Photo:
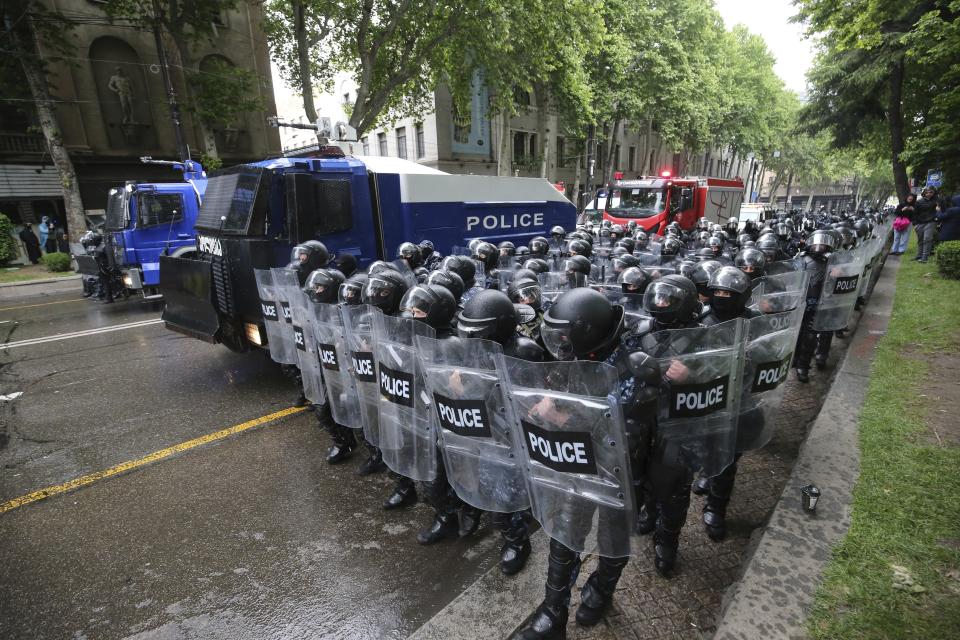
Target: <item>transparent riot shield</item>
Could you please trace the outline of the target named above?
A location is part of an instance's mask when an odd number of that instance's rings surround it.
[[[393,471],[416,481],[427,481],[435,479],[437,474],[437,441],[430,397],[426,391],[416,349],[416,337],[435,337],[435,332],[429,325],[411,318],[400,318],[381,314],[374,317],[374,353],[378,364],[377,371],[379,402],[380,447],[384,463]]]
[[[805,304],[807,285],[809,278],[809,272],[801,271],[794,271],[775,275],[767,275],[755,281],[748,304],[749,307],[764,314],[779,313],[793,310]]]
[[[268,270],[254,269],[265,328],[267,336],[271,359],[280,364],[294,364],[298,362],[298,357],[293,351],[291,341],[284,339],[284,328],[280,326],[283,321],[281,307],[274,283],[272,271]]]
[[[359,409],[364,437],[371,445],[380,446],[379,406],[380,398],[377,380],[377,367],[374,350],[373,324],[375,318],[383,314],[378,308],[367,305],[357,305],[340,307],[341,316],[346,336],[346,357],[349,357],[349,369],[353,377],[359,403]]]
[[[311,403],[319,405],[326,403],[326,391],[323,380],[323,373],[320,362],[313,323],[313,315],[308,307],[313,306],[302,290],[298,289],[290,297],[293,324],[294,346],[298,357],[304,395]]]
[[[323,379],[332,418],[338,424],[358,430],[363,430],[363,422],[360,410],[360,402],[353,370],[353,364],[339,306],[331,304],[313,304],[311,307],[317,354],[323,371]]]
[[[635,521],[635,509],[628,449],[623,415],[614,395],[619,386],[616,369],[604,363],[585,361],[538,363],[503,357],[500,372],[505,382],[512,411],[514,448],[524,465],[532,512],[547,534],[577,552],[595,551],[604,557],[624,557],[631,554],[631,534]]]
[[[299,358],[296,351],[291,300],[300,293],[298,276],[294,270],[285,268],[271,268],[280,315],[279,326],[279,332],[283,341],[287,344],[287,348],[292,355],[294,361],[289,364],[299,365]]]
[[[735,319],[715,326],[661,331],[644,336],[641,343],[643,351],[658,360],[667,385],[660,395],[657,432],[653,454],[663,465],[680,467],[684,466],[705,476],[717,475],[733,462],[736,448],[736,426],[741,384],[741,367],[746,338],[743,319]]]
[[[541,295],[544,302],[550,305],[558,298],[561,293],[570,289],[570,280],[564,272],[549,271],[538,275],[538,279],[541,289]]]
[[[436,339],[418,336],[416,343],[427,392],[431,400],[448,481],[460,498],[472,506],[487,511],[510,513],[527,509],[530,505],[521,461],[515,454],[513,441],[510,435],[512,423],[508,414],[505,394],[497,370],[498,358],[502,353],[502,347],[496,342],[478,339]]]
[[[813,330],[818,331],[834,331],[847,327],[856,302],[858,289],[862,274],[862,254],[857,251],[840,251],[831,255],[828,262],[822,291],[813,323]]]
[[[758,316],[747,321],[747,341],[743,369],[743,380],[737,427],[736,451],[743,452],[758,449],[766,445],[773,436],[776,417],[782,403],[785,386],[800,328],[805,306],[798,304],[794,309]]]

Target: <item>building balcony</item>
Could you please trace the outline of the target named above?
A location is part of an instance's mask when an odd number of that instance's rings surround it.
[[[43,136],[38,134],[0,132],[0,154],[42,154],[47,152],[47,148],[45,140]]]

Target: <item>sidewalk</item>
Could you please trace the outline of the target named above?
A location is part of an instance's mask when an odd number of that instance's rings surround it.
[[[736,635],[721,614],[725,592],[740,579],[745,561],[761,573],[760,558],[753,550],[762,545],[772,513],[782,527],[786,509],[794,509],[799,500],[797,479],[790,475],[795,466],[825,489],[825,498],[836,507],[841,491],[831,478],[809,468],[806,460],[797,458],[810,452],[810,446],[801,448],[819,413],[828,424],[836,420],[835,402],[849,395],[849,385],[864,384],[849,377],[867,375],[863,364],[877,338],[874,318],[889,315],[889,298],[879,283],[858,331],[845,340],[835,339],[827,371],[812,373],[810,385],[799,384],[791,374],[774,438],[764,449],[746,454],[740,462],[736,487],[728,513],[729,535],[721,544],[709,540],[700,521],[703,498],[693,495],[687,522],[682,534],[678,569],[671,581],[658,576],[653,566],[652,552],[631,559],[619,584],[613,605],[603,621],[591,630],[576,626],[572,615],[579,603],[579,587],[596,565],[596,557],[586,557],[572,600],[568,637],[572,639],[639,640],[662,638],[704,638],[713,636],[721,622],[726,637],[768,638],[774,635],[768,630]],[[528,568],[514,578],[504,578],[496,567],[410,637],[425,640],[463,636],[463,629],[470,629],[472,638],[507,638],[542,601],[548,539],[538,531]],[[725,607],[729,615],[738,610],[751,615],[761,610],[757,604],[733,600]],[[890,261],[879,282],[893,283],[897,265]],[[850,449],[849,440],[838,440],[823,445]],[[852,420],[855,446],[856,415],[847,408],[847,419]],[[850,483],[856,477],[846,465],[839,470],[848,474]],[[836,370],[843,383],[830,387]],[[833,397],[829,414],[820,412]],[[857,356],[847,361],[848,349]],[[772,606],[783,606],[781,597]],[[782,496],[785,505],[777,507]]]
[[[14,299],[37,296],[42,296],[73,291],[82,292],[81,277],[78,273],[74,275],[0,284],[0,300]]]

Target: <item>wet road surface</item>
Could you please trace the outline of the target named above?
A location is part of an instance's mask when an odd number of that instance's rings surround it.
[[[415,532],[429,521],[430,511],[423,506],[387,514],[379,506],[393,483],[383,474],[362,480],[353,474],[362,457],[332,468],[323,459],[329,440],[309,411],[292,415],[107,479],[0,514],[0,638],[359,638],[404,637],[432,616],[495,563],[499,541],[485,526],[478,536],[425,548],[415,544]],[[290,407],[296,396],[292,384],[264,354],[237,354],[178,335],[157,324],[0,350],[0,394],[23,393],[13,401],[0,401],[0,503],[141,457],[146,454]],[[108,306],[78,299],[79,294],[7,300],[0,307],[0,344],[159,318],[161,305],[134,299]]]

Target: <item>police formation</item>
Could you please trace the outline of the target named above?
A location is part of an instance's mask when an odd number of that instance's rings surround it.
[[[811,360],[824,369],[834,333],[845,330],[855,308],[866,302],[878,275],[889,228],[882,213],[866,212],[837,217],[783,213],[761,229],[732,219],[723,226],[702,220],[688,233],[671,223],[660,237],[635,225],[587,224],[568,234],[560,227],[524,246],[475,240],[444,258],[427,241],[402,243],[393,262],[377,261],[362,274],[351,255],[335,257],[317,240],[294,247],[289,267],[256,272],[271,356],[302,382],[303,403],[310,403],[332,439],[327,462],[337,464],[366,449],[359,475],[389,472],[396,480],[382,507],[396,510],[423,498],[435,512],[416,540],[425,545],[474,534],[485,511],[502,537],[501,571],[509,575],[522,570],[531,552],[529,530],[535,519],[551,538],[544,599],[520,632],[522,638],[562,638],[583,552],[597,552],[600,564],[584,584],[576,621],[587,626],[600,621],[630,556],[646,552],[640,537],[650,534],[656,570],[667,578],[673,573],[692,491],[706,496],[702,520],[711,539],[722,540],[739,457],[771,440],[790,367],[802,383],[809,380]]]

